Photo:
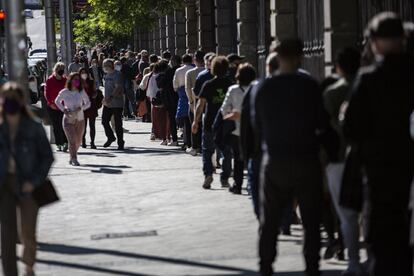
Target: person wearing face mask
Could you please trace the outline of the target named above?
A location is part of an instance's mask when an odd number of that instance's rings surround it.
[[[58,61],[54,68],[54,73],[47,79],[45,87],[44,96],[47,102],[47,111],[52,123],[55,141],[58,151],[62,151],[66,152],[68,148],[67,141],[62,125],[63,114],[58,108],[55,103],[55,100],[61,90],[64,89],[67,80],[65,74],[64,76],[65,64]]]
[[[26,105],[24,94],[27,93],[15,83],[9,82],[2,87],[0,94],[0,197],[1,251],[2,258],[3,275],[10,276],[17,276],[16,244],[18,239],[17,233],[24,248],[23,255],[21,259],[25,265],[26,275],[31,276],[35,274],[33,269],[36,258],[36,227],[39,207],[32,195],[34,189],[43,185],[54,160],[51,148],[43,126],[33,116]]]
[[[90,136],[91,144],[91,149],[96,149],[95,140],[96,132],[95,123],[98,116],[98,110],[102,105],[102,93],[97,93],[99,92],[96,88],[94,80],[89,77],[88,71],[83,67],[79,72],[81,79],[82,85],[89,98],[91,105],[84,113],[85,119],[85,129],[82,142],[82,147],[85,148],[87,147],[86,142],[86,137],[88,121],[89,121]]]
[[[78,56],[75,56],[72,63],[68,66],[68,74],[75,73],[73,72],[78,72],[82,67],[82,63],[81,65],[80,60]]]
[[[91,77],[92,76],[94,81],[95,81],[96,88],[98,88],[103,85],[103,72],[102,68],[99,64],[97,59],[92,59],[91,65],[89,69],[89,73]]]
[[[55,101],[55,103],[60,110],[64,113],[63,120],[63,127],[69,142],[70,161],[69,164],[73,166],[78,166],[80,165],[77,159],[77,152],[82,142],[85,127],[84,112],[86,110],[90,107],[91,103],[88,96],[85,91],[81,81],[80,74],[78,73],[73,73],[69,75],[65,88],[59,94]]]

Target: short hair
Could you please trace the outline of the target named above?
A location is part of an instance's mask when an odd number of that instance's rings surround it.
[[[226,57],[224,56],[218,56],[214,58],[212,62],[212,70],[211,70],[213,75],[220,78],[225,76],[229,67],[229,63]]]
[[[275,53],[276,51],[280,57],[284,57],[288,58],[297,57],[303,56],[303,51],[304,45],[302,40],[298,38],[287,38],[278,43],[275,49]]]
[[[361,64],[361,55],[359,51],[352,47],[347,47],[342,49],[341,49],[336,53],[335,62],[346,75],[355,75],[357,72]]]
[[[75,77],[77,77],[81,80],[80,74],[78,72],[74,72],[70,74],[67,79],[65,87],[70,90],[72,90],[72,82]],[[80,81],[79,92],[83,90],[82,82]]]
[[[236,79],[238,80],[239,84],[243,86],[247,86],[250,85],[251,82],[256,79],[256,71],[254,67],[249,63],[242,63],[238,68],[236,75]]]
[[[178,55],[173,55],[171,58],[171,64],[174,66],[180,66],[182,61],[181,57]]]
[[[112,59],[105,59],[103,62],[103,67],[108,66],[112,68],[113,70],[114,66],[114,60]]]
[[[57,62],[54,66],[53,71],[56,72],[60,69],[60,68],[65,69],[66,66],[65,65],[63,62]]]
[[[197,50],[194,55],[196,61],[200,62],[204,62],[205,53],[203,51],[199,50]]]
[[[163,51],[162,54],[162,58],[165,59],[169,59],[167,60],[171,59],[172,56],[170,52],[167,50],[168,51]]]
[[[266,60],[266,65],[270,66],[274,71],[278,70],[279,66],[278,55],[276,52],[273,52],[269,54]]]
[[[215,57],[216,54],[212,52],[210,52],[206,54],[205,53],[204,60],[207,64],[208,61],[210,61],[211,57]]]
[[[128,59],[124,56],[120,59],[120,61],[122,64],[126,63]]]
[[[154,63],[158,62],[159,59],[157,55],[153,54],[151,55],[150,55],[149,59],[150,63]]]
[[[368,26],[366,35],[371,38],[402,38],[404,35],[404,30],[402,21],[400,17],[396,13],[390,12],[382,12],[373,17],[369,23]]]
[[[182,57],[182,62],[188,64],[193,62],[193,60],[192,56],[188,54],[184,54]]]

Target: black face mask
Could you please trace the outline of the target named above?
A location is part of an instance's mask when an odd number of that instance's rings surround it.
[[[12,115],[16,115],[21,109],[22,108],[20,104],[17,100],[13,99],[10,99],[6,98],[3,105],[4,111],[7,114]]]
[[[64,72],[64,70],[60,70],[58,72],[57,70],[57,74],[60,76],[63,76]]]

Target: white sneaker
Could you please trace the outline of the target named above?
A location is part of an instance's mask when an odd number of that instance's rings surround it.
[[[190,154],[193,149],[190,147],[186,149],[186,153]]]
[[[189,154],[193,156],[197,156],[199,152],[199,150],[195,149],[191,149],[189,153]]]
[[[163,140],[160,145],[168,145],[168,141],[167,140]]]
[[[178,142],[177,141],[173,141],[169,143],[168,142],[168,146],[178,146]]]

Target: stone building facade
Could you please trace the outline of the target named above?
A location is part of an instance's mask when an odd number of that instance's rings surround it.
[[[332,0],[183,0],[185,4],[182,10],[176,10],[165,16],[154,18],[155,27],[151,30],[137,28],[135,39],[135,50],[146,49],[153,53],[159,54],[165,50],[181,55],[185,53],[192,53],[198,49],[216,52],[221,54],[238,53],[245,56],[247,60],[259,69],[260,74],[264,76],[265,59],[272,41],[279,40],[287,37],[298,36],[304,40],[305,46],[304,50],[305,56],[304,67],[317,77],[321,79],[332,71],[333,63],[333,57],[338,48],[346,46],[352,46],[361,47],[363,42],[363,31],[369,19],[375,14],[381,11],[390,10],[398,12],[406,20],[414,20],[414,0],[348,0],[344,1]]]

